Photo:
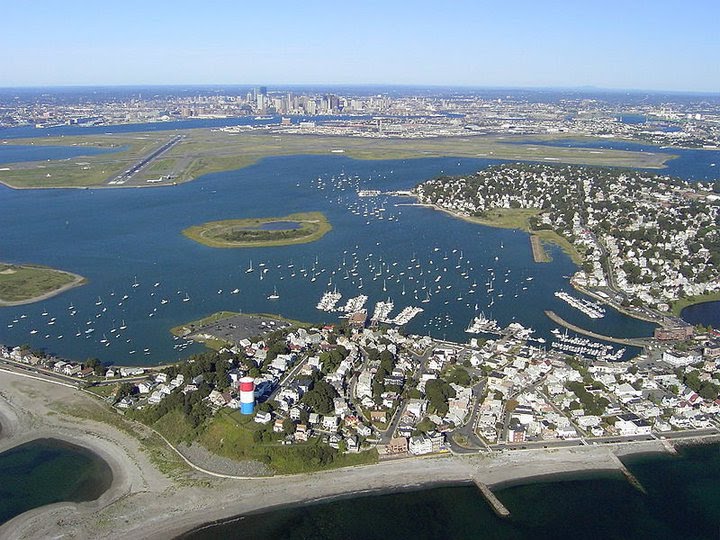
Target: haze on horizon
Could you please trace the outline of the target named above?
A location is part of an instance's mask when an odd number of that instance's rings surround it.
[[[51,2],[15,2],[3,7],[3,31],[0,35],[0,86],[242,84],[288,85],[376,84],[499,87],[586,87],[701,92],[720,91],[720,45],[715,26],[720,17],[720,3],[711,0],[638,2],[606,1],[592,5],[564,0],[552,2],[476,2],[464,0],[443,4],[421,0],[413,3],[369,1],[350,5],[320,0],[266,4],[220,0],[203,3],[180,1],[97,3],[68,0],[59,5]]]

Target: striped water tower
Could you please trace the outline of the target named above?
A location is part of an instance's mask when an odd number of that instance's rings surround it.
[[[248,415],[252,414],[254,410],[254,379],[251,377],[244,377],[239,380],[239,388],[241,405],[240,410],[241,414]]]

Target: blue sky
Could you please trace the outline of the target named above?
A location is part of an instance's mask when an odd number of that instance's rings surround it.
[[[720,1],[701,0],[489,1],[373,1],[351,2],[315,0],[266,2],[252,1],[97,1],[6,0],[0,8],[0,86],[139,84],[387,84],[558,87],[591,86],[611,88],[704,91],[720,92],[720,42],[717,27],[720,16]]]

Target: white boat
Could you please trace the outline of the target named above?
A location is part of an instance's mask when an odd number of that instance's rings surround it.
[[[274,300],[279,299],[279,296],[275,287],[274,286],[273,293],[267,297],[270,300]]]

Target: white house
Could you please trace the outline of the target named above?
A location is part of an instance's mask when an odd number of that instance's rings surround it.
[[[432,441],[428,438],[422,435],[418,436],[411,437],[409,441],[408,448],[409,452],[414,455],[419,455],[431,453],[433,449]]]

